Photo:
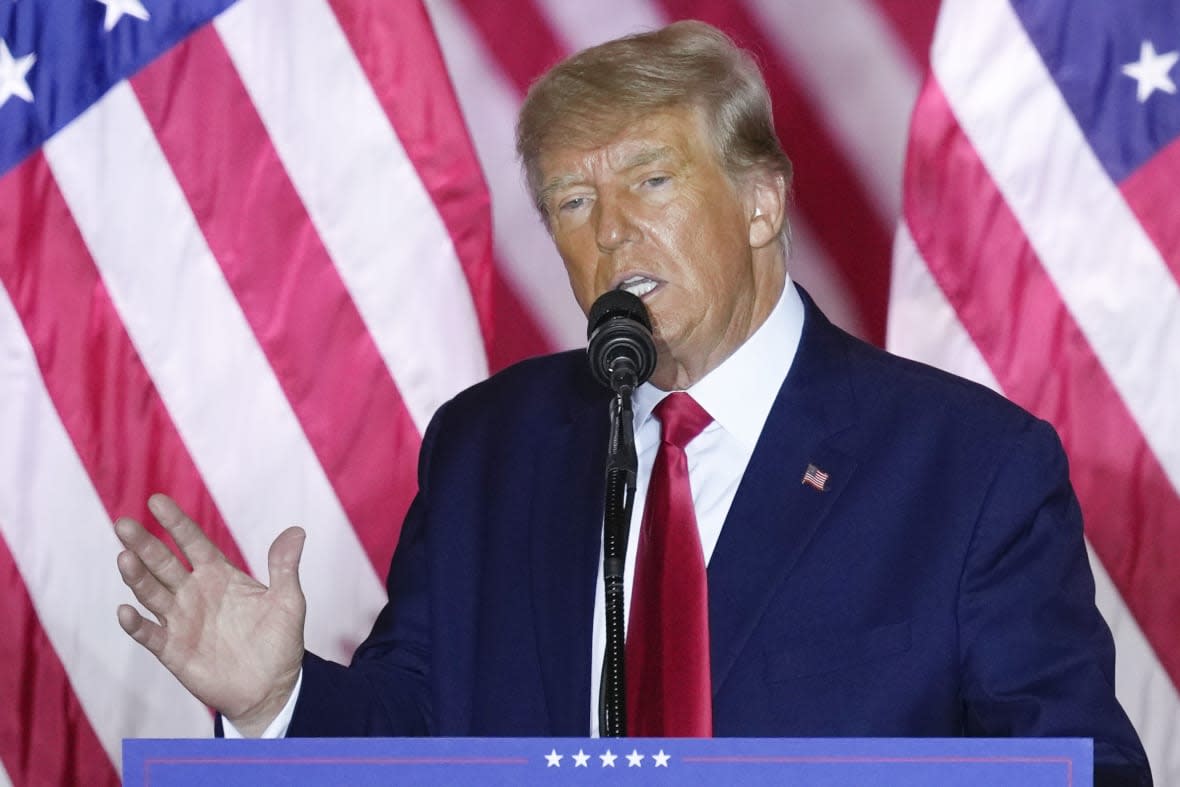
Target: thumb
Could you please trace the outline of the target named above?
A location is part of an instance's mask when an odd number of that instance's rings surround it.
[[[270,588],[284,595],[292,593],[302,595],[299,579],[298,569],[306,537],[305,531],[299,527],[290,527],[282,532],[271,545],[268,554],[268,564]]]

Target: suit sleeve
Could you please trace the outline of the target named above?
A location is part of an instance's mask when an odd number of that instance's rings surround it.
[[[380,613],[368,638],[361,644],[348,668],[306,652],[303,662],[303,684],[287,736],[292,737],[323,737],[404,736],[427,735],[433,732],[430,698],[430,673],[431,655],[429,583],[427,574],[426,537],[430,515],[430,471],[432,449],[446,410],[446,404],[437,412],[424,436],[419,461],[419,489],[404,522],[387,581],[389,600]]]
[[[976,525],[961,582],[958,611],[967,735],[991,736],[1093,737],[1096,785],[1151,785],[1151,777],[1141,743],[1114,695],[1114,644],[1109,630],[1094,604],[1095,587],[1084,544],[1081,512],[1071,486],[1064,452],[1051,426],[1033,420],[998,467]]]

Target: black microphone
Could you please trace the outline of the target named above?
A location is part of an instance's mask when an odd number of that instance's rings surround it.
[[[603,558],[606,639],[603,660],[599,713],[600,733],[606,737],[621,737],[627,735],[624,616],[624,568],[637,471],[637,461],[634,443],[631,392],[651,376],[656,364],[656,352],[647,311],[639,297],[622,290],[612,290],[601,295],[590,308],[588,326],[588,356],[593,377],[616,393],[610,402],[610,430],[608,438],[604,503]]]
[[[617,289],[606,292],[595,301],[590,310],[588,324],[588,353],[591,369],[597,381],[619,394],[628,395],[651,376],[656,364],[656,351],[647,310],[640,298],[626,291]]]

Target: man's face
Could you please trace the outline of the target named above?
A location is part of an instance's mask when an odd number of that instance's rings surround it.
[[[554,149],[541,155],[542,199],[549,217],[549,227],[568,274],[575,297],[585,312],[604,291],[622,287],[641,297],[651,314],[659,358],[653,382],[663,389],[686,388],[729,356],[761,323],[781,293],[783,270],[781,258],[767,265],[767,253],[756,253],[755,246],[766,247],[751,223],[760,223],[758,189],[733,183],[715,156],[704,122],[695,109],[683,108],[654,113],[631,125],[607,143],[594,149]]]

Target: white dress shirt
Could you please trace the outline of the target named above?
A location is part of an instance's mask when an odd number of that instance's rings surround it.
[[[707,565],[739,485],[780,388],[795,357],[804,321],[804,309],[800,296],[788,278],[782,297],[761,327],[725,361],[690,388],[688,392],[715,420],[686,446],[691,489],[704,558]],[[651,412],[668,393],[647,382],[634,392],[633,405],[637,459],[636,493],[630,526],[624,575],[625,615],[628,620],[634,575],[634,563],[649,481],[659,442],[660,425]],[[600,551],[592,643],[590,728],[592,737],[599,734],[598,704],[605,643],[605,595]]]
[[[779,390],[793,362],[803,328],[804,310],[800,297],[788,278],[782,296],[764,323],[729,358],[690,388],[689,393],[715,420],[686,446],[691,488],[704,557],[707,565],[741,480]],[[628,541],[624,580],[625,616],[629,617],[635,558],[649,480],[659,442],[660,424],[651,414],[655,407],[668,393],[648,383],[638,387],[633,397],[634,433],[638,461],[635,499]],[[598,705],[605,640],[605,601],[600,550],[592,642],[590,730],[592,736],[598,736]],[[263,734],[263,738],[284,737],[291,721],[302,680],[301,672],[293,694],[285,707]],[[240,738],[241,734],[223,719],[225,737]]]

